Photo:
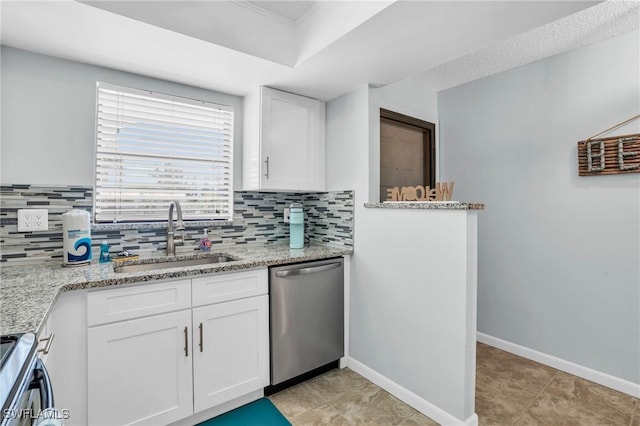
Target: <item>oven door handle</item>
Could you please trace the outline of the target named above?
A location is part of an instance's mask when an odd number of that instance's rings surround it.
[[[30,384],[29,389],[39,389],[41,408],[42,410],[54,408],[54,403],[52,386],[50,377],[44,363],[38,358],[36,361],[35,367],[33,371],[33,379]]]

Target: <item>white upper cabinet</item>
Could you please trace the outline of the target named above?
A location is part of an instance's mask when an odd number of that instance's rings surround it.
[[[262,87],[259,96],[251,93],[245,97],[244,113],[243,180],[245,190],[304,191],[325,191],[325,102],[273,89]]]

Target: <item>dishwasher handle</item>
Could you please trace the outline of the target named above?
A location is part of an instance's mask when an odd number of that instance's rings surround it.
[[[312,267],[307,267],[295,269],[289,269],[281,271],[276,271],[276,277],[286,277],[290,276],[311,274],[313,273],[322,272],[340,267],[343,264],[340,262],[334,262],[326,264]]]

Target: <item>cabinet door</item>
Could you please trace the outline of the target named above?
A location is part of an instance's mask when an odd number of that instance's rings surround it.
[[[87,426],[87,336],[86,313],[86,291],[82,290],[61,292],[52,306],[45,326],[39,336],[41,340],[40,353],[45,364],[52,382],[55,406],[63,413],[65,426]]]
[[[262,96],[261,121],[261,185],[262,189],[287,190],[316,190],[321,191],[325,189],[325,103],[317,100],[263,87]]]
[[[249,298],[201,307],[193,309],[194,371],[194,411],[198,412],[265,387],[269,384],[268,311],[268,295]]]
[[[89,328],[88,333],[88,425],[152,425],[167,424],[192,414],[192,375],[191,332],[191,310],[176,312]]]

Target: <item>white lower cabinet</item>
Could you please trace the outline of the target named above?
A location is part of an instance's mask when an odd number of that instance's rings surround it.
[[[41,342],[39,353],[45,364],[52,382],[55,406],[60,412],[65,426],[87,426],[87,404],[86,395],[87,391],[86,344],[87,333],[86,312],[86,293],[83,289],[60,293],[49,313],[47,321],[40,333],[39,338]]]
[[[88,337],[88,425],[165,425],[262,389],[269,384],[269,329],[267,283],[267,269],[262,269],[173,282],[97,291],[88,293],[87,304],[89,322]],[[239,293],[246,297],[230,300],[228,296],[216,298],[214,293],[229,294],[230,283],[236,282],[258,283]],[[196,291],[192,292],[192,286],[222,302],[200,306],[204,297],[195,299]],[[159,313],[159,307],[165,305],[172,312]],[[154,300],[160,294],[163,300]],[[92,310],[101,314],[92,315]]]
[[[268,327],[263,326],[268,323],[268,295],[255,297],[201,307],[193,309],[194,357],[193,365],[194,377],[194,411],[198,412],[231,400],[269,385],[269,348]]]
[[[88,425],[157,425],[170,423],[192,414],[192,362],[188,340],[191,321],[191,310],[175,312],[90,328],[88,332]]]

